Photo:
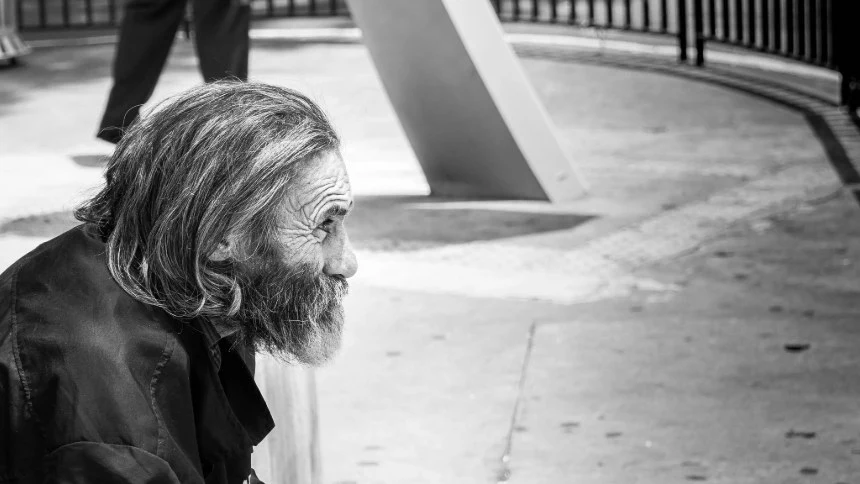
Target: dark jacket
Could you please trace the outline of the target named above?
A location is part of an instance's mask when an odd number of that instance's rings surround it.
[[[134,300],[115,283],[106,266],[105,244],[90,226],[79,226],[38,247],[0,275],[0,483],[240,483],[250,475],[250,451],[273,427],[272,418],[253,379],[253,354],[235,349],[229,338],[222,338],[209,323],[198,320],[181,322],[161,310]]]

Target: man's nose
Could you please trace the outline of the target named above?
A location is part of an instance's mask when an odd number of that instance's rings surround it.
[[[332,276],[340,276],[349,278],[356,274],[358,266],[354,250],[348,237],[344,235],[344,240],[340,253],[330,259],[325,266],[325,274]]]

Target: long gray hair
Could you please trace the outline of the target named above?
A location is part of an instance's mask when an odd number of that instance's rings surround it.
[[[211,261],[210,256],[230,234],[239,234],[250,243],[249,256],[271,239],[278,226],[276,208],[285,201],[285,195],[299,162],[339,148],[339,139],[327,117],[315,103],[297,91],[259,83],[219,82],[194,88],[166,101],[132,125],[118,145],[106,169],[106,184],[99,194],[77,209],[74,215],[81,221],[95,224],[107,242],[108,266],[117,283],[136,300],[160,307],[177,318],[233,316],[239,311],[243,294],[230,265]]]

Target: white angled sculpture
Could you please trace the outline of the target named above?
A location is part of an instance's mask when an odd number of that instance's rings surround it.
[[[433,194],[447,196],[482,197],[564,201],[580,197],[585,190],[582,180],[563,152],[553,132],[551,123],[508,44],[488,0],[347,0],[350,11],[361,30],[363,38],[390,99],[427,178]]]

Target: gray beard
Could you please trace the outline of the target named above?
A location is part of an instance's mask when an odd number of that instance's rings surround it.
[[[342,301],[348,290],[348,285],[344,277],[314,274],[310,267],[289,268],[271,249],[256,262],[234,263],[242,294],[242,299],[238,313],[230,319],[240,332],[242,340],[251,347],[291,363],[319,366],[330,360],[340,348],[344,321]]]

